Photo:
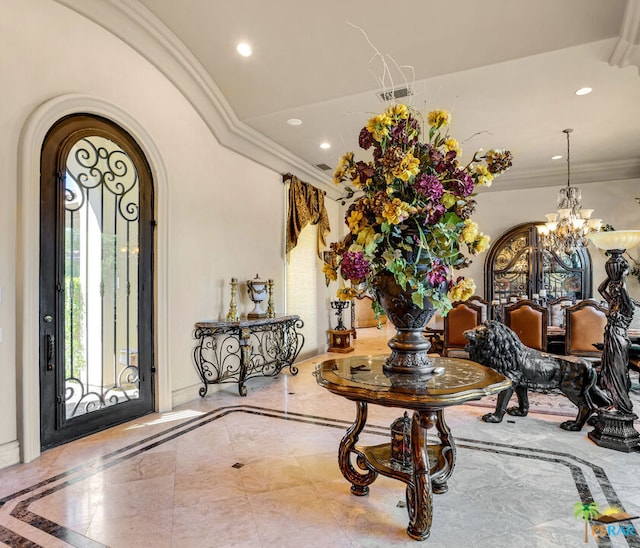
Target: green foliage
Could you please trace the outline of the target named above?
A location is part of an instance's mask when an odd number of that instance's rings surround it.
[[[73,279],[66,275],[64,285],[65,291],[65,374],[68,379],[71,376],[78,376],[79,372],[86,368],[86,363],[83,340],[85,311],[84,308],[84,299],[79,277],[74,275]]]

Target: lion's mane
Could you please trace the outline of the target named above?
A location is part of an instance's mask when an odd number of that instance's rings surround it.
[[[472,360],[487,366],[510,378],[521,369],[523,355],[528,350],[513,331],[502,323],[494,320],[487,320],[483,325],[482,329],[475,330],[474,334],[465,348]]]

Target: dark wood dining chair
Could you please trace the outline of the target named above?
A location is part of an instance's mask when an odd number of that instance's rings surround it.
[[[593,300],[585,300],[565,309],[565,323],[566,327],[565,344],[565,354],[570,355],[580,356],[595,362],[600,362],[602,352],[596,348],[593,344],[602,344],[604,340],[604,332],[607,321],[606,309]]]
[[[444,318],[444,342],[443,355],[455,357],[468,357],[468,353],[464,349],[468,341],[464,336],[464,332],[474,328],[482,323],[482,311],[481,307],[471,302],[465,301],[457,301],[452,304],[452,308]]]
[[[547,336],[548,314],[547,308],[539,305],[531,300],[523,299],[510,305],[505,308],[505,323],[509,328],[513,330],[524,345],[531,348],[542,351],[546,351],[547,347]]]

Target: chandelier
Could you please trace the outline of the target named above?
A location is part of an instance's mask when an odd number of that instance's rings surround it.
[[[558,206],[557,213],[546,214],[547,222],[543,225],[538,225],[537,229],[543,246],[550,251],[556,252],[561,251],[569,255],[573,254],[578,248],[586,247],[589,241],[586,235],[600,230],[602,219],[591,219],[593,209],[582,209],[581,193],[579,188],[570,185],[570,145],[569,136],[573,129],[564,129],[567,139],[567,186],[559,190],[558,197]]]

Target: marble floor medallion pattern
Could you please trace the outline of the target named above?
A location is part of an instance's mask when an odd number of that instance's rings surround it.
[[[486,409],[460,405],[445,412],[459,451],[447,494],[435,495],[432,535],[420,544],[405,535],[408,522],[404,483],[378,476],[367,497],[353,497],[337,466],[338,443],[355,417],[355,404],[319,388],[313,376],[314,366],[333,353],[298,362],[299,375],[249,380],[247,398],[241,398],[232,384],[164,414],[154,414],[45,452],[35,461],[0,470],[0,543],[7,546],[152,547],[384,547],[388,546],[483,547],[566,547],[585,546],[585,522],[573,513],[577,503],[616,508],[636,517],[640,514],[640,453],[620,453],[595,446],[587,437],[588,427],[582,432],[565,432],[558,427],[565,417],[533,414],[523,418],[510,418],[499,424],[485,424],[479,419]],[[588,528],[588,545],[640,547],[640,520],[631,519],[597,531]],[[399,410],[370,405],[368,423],[359,441],[364,444],[384,443]],[[388,334],[372,328],[359,330],[355,353],[384,353]]]

